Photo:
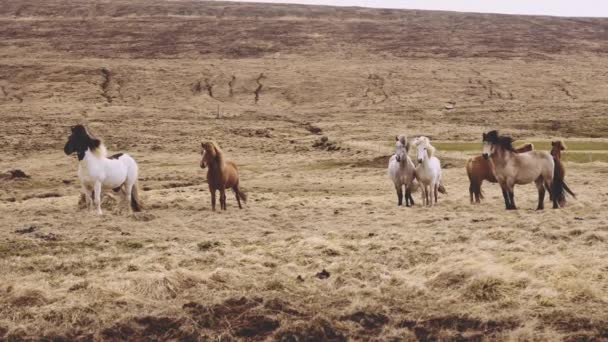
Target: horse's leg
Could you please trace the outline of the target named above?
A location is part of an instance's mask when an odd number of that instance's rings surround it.
[[[125,183],[124,186],[124,198],[127,208],[129,214],[133,214],[133,210],[131,204],[132,191],[133,189],[134,184]]]
[[[233,188],[239,209],[243,209],[242,208],[239,195],[239,190],[238,185],[235,185]]]
[[[226,198],[225,189],[226,188],[222,187],[220,189],[220,200],[221,210],[226,210]]]
[[[405,203],[406,207],[410,207],[411,205],[410,199],[411,197],[411,191],[409,187],[409,186],[406,185],[405,192]]]
[[[414,201],[413,197],[411,193],[411,189],[409,188],[408,188],[408,196],[407,194],[408,198],[409,196],[410,206],[414,206]]]
[[[396,192],[398,197],[398,206],[401,206],[402,204],[402,200],[403,196],[402,191],[402,186],[400,185],[395,185]]]
[[[439,183],[435,184],[434,188],[435,204],[437,203],[438,199],[438,193]]]
[[[96,210],[98,215],[102,215],[101,204],[101,196],[102,186],[101,182],[97,181],[94,186],[94,197],[95,195],[94,201],[96,206]]]
[[[476,182],[475,187],[475,199],[476,203],[480,203],[481,191],[481,186],[483,181],[481,180],[480,180]]]
[[[91,209],[92,199],[93,195],[90,189],[88,188],[83,184],[81,190],[81,197],[84,196],[85,203],[87,211]]]
[[[470,198],[470,203],[473,204],[474,202],[474,193],[473,182],[471,179],[469,188]]]
[[[509,186],[509,193],[508,193],[510,198],[511,208],[509,209],[513,210],[516,210],[517,208],[515,204],[514,197],[514,185],[510,185],[512,186]]]
[[[545,192],[544,183],[541,177],[535,181],[537,187],[539,196],[538,199],[538,203],[537,210],[543,210],[544,208],[544,202]]]
[[[509,193],[505,184],[501,183],[500,185],[502,190],[503,197],[505,204],[506,209],[509,210],[511,207],[509,195]]]
[[[215,211],[216,209],[216,190],[210,185],[209,184],[209,189],[211,194],[212,210]]]

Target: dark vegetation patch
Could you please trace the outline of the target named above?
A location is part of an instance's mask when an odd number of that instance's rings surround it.
[[[114,341],[121,341],[134,340],[138,341],[155,340],[169,340],[192,341],[198,341],[198,336],[193,328],[184,318],[172,318],[164,316],[145,316],[132,319],[125,322],[118,322],[111,326],[102,330],[100,334],[103,339]]]
[[[202,241],[197,244],[197,247],[199,251],[208,251],[217,247],[221,246],[221,243],[218,241]]]
[[[0,179],[7,180],[25,179],[29,179],[32,178],[23,171],[19,169],[13,169],[15,170],[10,170],[2,174],[0,174]]]
[[[272,136],[271,131],[274,129],[270,128],[260,128],[256,129],[252,128],[236,128],[230,130],[231,133],[237,135],[245,137],[252,137],[271,138]]]
[[[594,320],[584,317],[577,316],[571,313],[559,310],[557,310],[550,313],[542,315],[540,318],[544,324],[550,326],[559,331],[569,335],[564,339],[571,341],[599,341],[608,340],[608,320]]]
[[[322,136],[313,143],[312,147],[322,150],[329,151],[337,151],[341,149],[341,147],[334,141],[328,140],[330,139],[326,136]]]
[[[480,341],[488,338],[492,339],[504,331],[513,330],[520,325],[517,321],[499,321],[491,320],[485,321],[465,316],[448,315],[450,316],[437,317],[419,321],[409,320],[402,320],[398,325],[399,328],[406,328],[414,332],[418,340],[423,341],[435,341],[446,337],[446,335],[450,335],[449,340],[465,341],[469,340],[474,341]]]
[[[213,330],[218,332],[227,331],[233,332],[235,336],[254,339],[261,339],[270,334],[280,326],[279,321],[269,315],[262,305],[263,301],[259,298],[250,299],[242,297],[227,299],[222,303],[209,306],[194,302],[187,303],[183,307],[185,313],[200,327]]]
[[[389,322],[389,318],[385,315],[381,313],[368,312],[362,311],[358,311],[356,312],[342,317],[342,320],[348,320],[357,323],[362,327],[368,330],[376,330],[381,328]]]
[[[320,134],[322,133],[322,129],[310,123],[304,123],[303,125],[305,129],[311,133],[316,134]]]
[[[325,319],[320,318],[316,318],[311,321],[299,321],[292,323],[288,326],[281,329],[274,336],[275,340],[282,342],[313,342],[317,341],[340,342],[344,342],[348,340],[344,330],[337,326],[333,323]]]

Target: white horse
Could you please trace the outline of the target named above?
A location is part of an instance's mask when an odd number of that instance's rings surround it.
[[[81,191],[85,197],[88,209],[94,201],[98,215],[102,215],[101,204],[101,191],[111,189],[116,192],[121,191],[125,200],[130,202],[129,210],[134,211],[141,211],[141,203],[138,196],[137,186],[138,176],[138,165],[129,155],[120,153],[107,158],[107,150],[100,140],[90,135],[83,125],[77,125],[71,128],[72,133],[63,149],[67,156],[76,152],[79,160],[78,173],[82,187]]]
[[[415,167],[411,159],[408,155],[410,145],[404,135],[396,136],[396,153],[390,158],[388,166],[388,173],[390,178],[394,183],[398,198],[398,206],[402,205],[403,198],[405,198],[405,203],[406,207],[414,206],[414,201],[411,193],[417,190],[418,186],[418,182],[416,180]],[[403,187],[405,187],[405,197],[403,194]]]
[[[416,141],[418,166],[416,168],[416,175],[418,180],[422,186],[422,193],[423,205],[432,206],[437,203],[438,192],[446,193],[441,184],[442,171],[440,162],[438,158],[434,156],[435,148],[430,144],[430,140],[426,137],[418,137]]]

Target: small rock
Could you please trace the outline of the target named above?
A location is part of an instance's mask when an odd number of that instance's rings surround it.
[[[330,273],[324,269],[322,271],[316,274],[316,277],[320,279],[326,279],[330,277]]]

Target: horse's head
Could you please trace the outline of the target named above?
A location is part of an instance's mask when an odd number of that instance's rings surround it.
[[[552,141],[552,145],[551,154],[553,157],[560,158],[561,156],[561,151],[567,150],[565,144],[560,140],[556,140],[558,141]]]
[[[431,156],[430,155],[429,145],[425,143],[419,143],[417,146],[417,157],[418,163],[422,163],[427,159]]]
[[[71,127],[71,134],[68,139],[68,140],[64,147],[64,151],[67,156],[76,152],[79,160],[84,159],[85,153],[88,149],[93,150],[97,148],[101,145],[101,141],[91,136],[83,125],[78,125]]]
[[[396,149],[395,153],[396,159],[399,162],[406,159],[407,153],[409,149],[409,144],[407,143],[407,139],[404,135],[400,135],[395,137],[396,142],[395,143]]]
[[[498,131],[494,130],[487,133],[483,133],[482,137],[483,147],[483,154],[484,159],[489,159],[496,151],[499,148],[510,151],[514,151],[512,144],[513,138],[506,136],[502,136],[498,134]]]
[[[221,162],[220,157],[221,152],[215,143],[211,142],[205,142],[201,143],[202,149],[201,156],[201,160],[200,167],[204,169],[204,168],[208,166],[214,161]]]

